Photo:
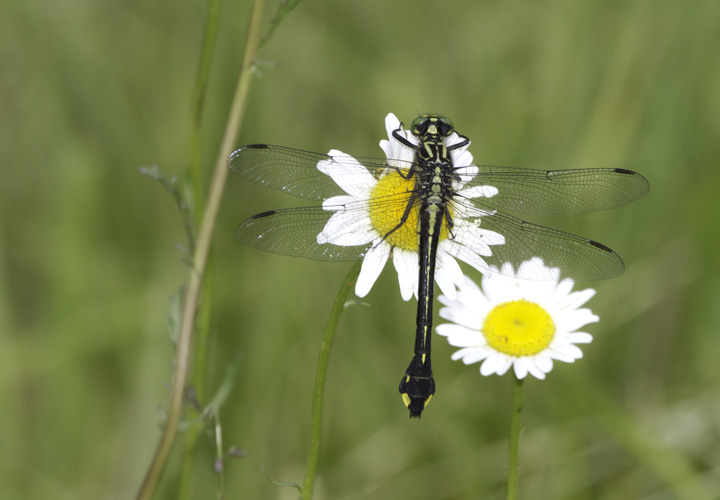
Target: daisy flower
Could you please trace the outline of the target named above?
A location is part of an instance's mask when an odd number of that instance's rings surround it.
[[[576,344],[586,344],[592,342],[592,335],[578,330],[590,323],[596,322],[600,319],[587,308],[581,308],[596,292],[592,289],[572,292],[574,281],[567,279],[559,281],[560,269],[545,267],[541,259],[536,257],[521,264],[516,273],[510,264],[505,264],[498,273],[482,276],[482,290],[466,276],[464,286],[458,291],[455,302],[445,295],[438,298],[444,306],[439,313],[441,317],[451,322],[436,327],[436,333],[446,337],[451,345],[462,348],[452,355],[453,360],[462,359],[466,365],[482,361],[479,372],[485,376],[495,373],[501,376],[512,367],[518,379],[523,379],[528,373],[539,379],[544,379],[546,374],[552,370],[554,360],[571,363],[582,357],[582,352]],[[525,271],[527,266],[543,266],[554,279],[550,281],[530,281],[516,278]]]
[[[380,145],[388,159],[388,168],[374,175],[352,157],[337,150],[330,150],[331,159],[318,162],[317,168],[335,181],[348,194],[332,197],[324,201],[323,209],[335,212],[317,237],[318,244],[331,244],[341,246],[357,246],[371,244],[364,258],[355,289],[356,295],[360,297],[367,295],[390,257],[397,272],[402,297],[406,301],[418,293],[419,264],[417,235],[419,203],[412,208],[405,223],[398,227],[415,187],[415,177],[407,179],[408,165],[414,161],[414,151],[396,139],[392,134],[396,130],[411,143],[417,145],[419,141],[410,131],[404,130],[396,116],[390,112],[385,119],[388,140],[381,140]],[[455,298],[456,287],[463,285],[464,276],[456,259],[460,259],[482,272],[488,268],[483,258],[492,255],[491,246],[505,244],[505,238],[496,232],[480,228],[477,216],[471,221],[463,219],[462,205],[447,203],[453,219],[452,238],[444,225],[438,247],[436,261],[435,280],[442,292],[449,298]],[[458,176],[467,182],[475,176],[479,170],[472,164],[473,158],[465,146],[449,151]],[[463,189],[463,181],[457,180],[453,187],[457,196],[466,198],[491,197],[499,193],[492,185]],[[465,140],[454,131],[444,142],[449,147]],[[365,216],[358,216],[358,206],[364,207]],[[346,212],[345,206],[351,204],[355,208]]]

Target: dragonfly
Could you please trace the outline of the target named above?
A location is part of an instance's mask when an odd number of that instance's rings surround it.
[[[246,244],[264,251],[324,261],[363,261],[362,278],[365,265],[381,269],[390,254],[397,264],[416,258],[414,288],[418,303],[413,357],[400,381],[399,391],[411,417],[419,418],[435,392],[431,361],[431,337],[436,274],[440,285],[458,258],[483,272],[501,272],[502,263],[519,263],[540,255],[549,266],[560,267],[564,276],[579,281],[613,278],[625,272],[622,259],[607,246],[586,238],[531,223],[508,213],[533,216],[574,216],[625,205],[644,196],[650,190],[646,178],[635,172],[619,168],[546,170],[468,164],[470,139],[456,132],[452,120],[435,114],[416,117],[407,131],[401,124],[391,131],[385,150],[388,158],[353,157],[336,150],[323,154],[259,143],[242,147],[228,156],[229,169],[251,181],[305,199],[321,201],[323,205],[262,212],[247,219],[237,228],[237,237]],[[526,267],[521,279],[550,280],[546,269]]]

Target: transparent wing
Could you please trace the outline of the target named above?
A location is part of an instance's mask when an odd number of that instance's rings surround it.
[[[370,240],[365,245],[351,246],[340,246],[327,243],[322,245],[317,242],[317,238],[333,214],[320,207],[310,207],[270,211],[258,214],[244,221],[238,228],[236,233],[238,238],[244,243],[261,250],[284,255],[297,256],[318,260],[353,261],[360,259],[367,251],[371,244]]]
[[[561,268],[564,275],[577,280],[592,280],[612,277],[622,274],[624,266],[620,257],[607,247],[592,240],[522,221],[499,210],[505,210],[532,215],[555,216],[574,215],[621,206],[643,196],[650,190],[647,182],[640,174],[620,169],[592,169],[547,171],[493,166],[467,166],[455,169],[460,185],[449,204],[453,208],[457,224],[452,233],[460,260],[473,261],[477,267],[494,266],[499,269],[506,262],[517,265],[536,256],[542,257],[546,265]],[[399,219],[411,197],[410,192],[371,201],[354,201],[348,194],[353,186],[371,186],[387,168],[410,169],[414,163],[376,158],[354,158],[335,150],[327,155],[277,146],[250,145],[236,151],[227,159],[230,169],[254,182],[303,198],[318,200],[339,196],[346,202],[332,205],[264,212],[248,219],[237,230],[238,238],[247,244],[266,251],[320,260],[353,261],[365,255],[379,236],[372,231],[369,213],[392,210]],[[541,268],[527,269],[523,278],[544,280],[551,279]],[[328,224],[339,214],[343,214],[342,224]],[[319,164],[334,172],[332,177],[318,168]],[[497,194],[488,197],[490,186],[497,189]],[[501,235],[506,243],[499,245],[495,234]],[[482,263],[472,256],[478,253],[484,255]],[[318,243],[320,233],[329,242]]]
[[[268,211],[251,217],[239,226],[236,233],[238,238],[244,243],[264,251],[325,261],[355,261],[364,256],[373,244],[379,240],[379,235],[372,228],[369,212],[374,211],[397,214],[398,224],[412,193],[403,193],[376,199],[371,203],[367,201],[354,201],[348,196],[345,200],[334,204],[325,203],[322,207],[310,207]],[[318,238],[321,233],[326,241],[338,243],[319,243]]]
[[[465,190],[475,187],[495,187],[499,192],[486,202],[499,209],[535,216],[572,216],[621,206],[645,196],[650,189],[646,179],[638,173],[622,169],[581,169],[549,171],[499,166],[475,165],[457,168],[456,172]],[[242,147],[229,155],[228,164],[232,171],[254,182],[306,199],[322,200],[345,193],[335,180],[317,167],[320,162],[329,162],[343,185],[363,185],[380,170],[388,169],[388,161],[381,158],[354,157],[344,154],[321,154],[278,146],[260,144]],[[394,168],[410,169],[414,163],[397,160],[389,160]]]
[[[336,178],[341,180],[343,186],[363,186],[381,170],[389,168],[386,159],[376,158],[358,158],[343,154],[321,154],[278,146],[260,144],[243,147],[233,152],[228,159],[228,166],[234,172],[252,181],[287,193],[302,198],[316,200],[324,200],[333,196],[346,194],[336,181],[317,167],[320,162],[329,162],[325,167],[334,170]],[[391,160],[395,168],[408,169],[414,164],[398,160]]]
[[[646,179],[638,173],[622,169],[581,169],[548,171],[508,167],[488,166],[479,165],[475,176],[472,167],[461,167],[457,169],[460,180],[465,183],[461,190],[477,187],[496,187],[499,193],[482,201],[496,208],[529,215],[542,216],[573,216],[625,205],[646,195],[650,189]]]
[[[461,199],[456,199],[450,202],[451,209],[455,214],[455,225],[450,236],[458,246],[459,258],[467,262],[474,257],[467,252],[477,251],[482,254],[482,249],[488,247],[492,255],[481,257],[485,264],[501,270],[503,263],[512,263],[517,270],[518,265],[535,257],[541,257],[547,266],[560,268],[563,276],[579,281],[588,281],[615,277],[624,273],[624,265],[621,258],[609,248],[595,241],[571,234],[527,222],[497,210],[489,204],[484,204],[484,199],[474,199],[471,204]],[[520,278],[535,280],[549,280],[554,278],[541,267],[527,267]],[[489,244],[498,239],[493,233],[501,235],[505,244]]]
[[[497,271],[505,263],[511,263],[517,268],[521,263],[539,255],[547,266],[561,268],[564,277],[585,281],[609,278],[621,275],[625,268],[619,256],[604,245],[582,237],[526,222],[487,206],[483,210],[481,201],[473,200],[473,206],[460,198],[449,202],[455,225],[449,237],[454,240],[455,256],[462,260],[489,269],[492,265]],[[372,230],[368,212],[371,207],[365,201],[342,204],[269,211],[250,217],[238,227],[237,236],[242,242],[264,251],[325,261],[354,261],[363,257],[378,240],[378,235]],[[398,207],[404,207],[408,202],[408,196],[392,196],[373,202],[372,210],[392,210],[398,213]],[[521,279],[549,280],[554,278],[544,269],[525,266]],[[343,216],[342,225],[328,224],[331,217]],[[329,241],[342,242],[342,244],[318,243],[320,233]],[[498,244],[495,233],[502,236],[505,244]],[[478,253],[484,256],[481,261],[476,257]]]

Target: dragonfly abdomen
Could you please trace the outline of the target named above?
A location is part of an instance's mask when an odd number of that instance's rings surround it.
[[[415,155],[416,173],[416,190],[421,204],[418,219],[418,264],[419,270],[415,349],[413,358],[400,382],[399,390],[412,418],[419,418],[436,390],[431,365],[431,341],[434,294],[434,277],[438,245],[441,238],[444,220],[451,220],[446,215],[447,208],[446,203],[453,197],[452,187],[453,165],[448,149],[444,142],[444,138],[452,133],[452,129],[445,130],[445,134],[440,134],[439,118],[428,117],[426,133],[422,134]]]

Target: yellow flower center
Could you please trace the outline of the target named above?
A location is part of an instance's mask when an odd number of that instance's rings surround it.
[[[490,346],[500,352],[517,357],[534,355],[544,350],[551,342],[555,333],[555,325],[549,313],[537,304],[522,299],[501,304],[497,306],[490,312],[485,320],[482,331]]]
[[[407,170],[402,170],[402,175],[396,169],[389,169],[378,181],[371,194],[370,205],[370,217],[373,228],[382,236],[387,235],[385,241],[393,247],[414,251],[418,251],[418,218],[420,205],[419,200],[415,200],[404,223],[398,227],[410,201],[412,193],[415,189],[415,176],[410,179],[403,178],[408,174]],[[448,233],[446,221],[443,222],[440,238],[441,241],[447,237]],[[450,213],[452,218],[452,209]]]

